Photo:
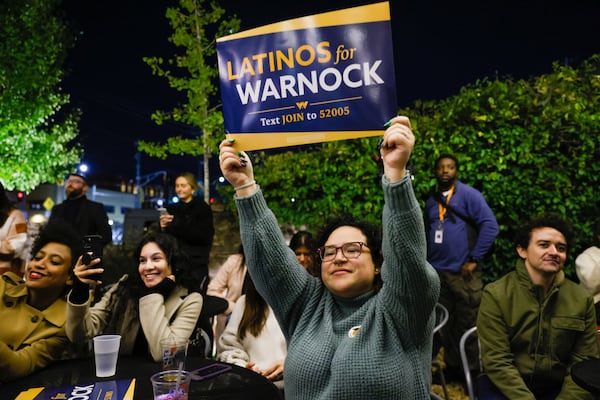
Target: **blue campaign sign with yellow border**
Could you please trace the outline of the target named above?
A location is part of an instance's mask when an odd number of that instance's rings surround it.
[[[384,123],[397,114],[397,103],[389,3],[384,2],[289,20],[241,32],[218,39],[217,44],[220,84],[227,137],[234,140],[239,150],[252,150],[291,146],[335,140],[381,135]]]

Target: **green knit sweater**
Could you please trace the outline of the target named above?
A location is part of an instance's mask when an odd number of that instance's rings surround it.
[[[439,294],[439,280],[435,270],[426,262],[426,247],[422,215],[408,177],[391,185],[384,177],[383,248],[384,263],[382,269],[383,288],[376,294],[370,293],[351,299],[342,299],[331,294],[318,278],[310,276],[297,261],[293,252],[286,244],[275,217],[268,207],[260,190],[251,196],[236,199],[240,220],[240,229],[249,271],[257,288],[271,306],[287,339],[288,349],[284,372],[286,400],[417,399],[430,399],[429,391],[432,348],[433,310]]]

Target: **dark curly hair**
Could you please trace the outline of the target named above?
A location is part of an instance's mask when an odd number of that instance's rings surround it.
[[[71,252],[71,270],[73,269],[79,257],[83,252],[83,240],[79,233],[70,225],[63,220],[55,219],[50,222],[42,229],[32,245],[31,254],[32,259],[47,243],[59,243],[68,247]]]
[[[341,227],[347,226],[355,228],[361,231],[366,236],[366,243],[369,249],[375,268],[380,269],[383,263],[382,248],[382,233],[381,226],[357,219],[352,216],[343,216],[330,219],[321,229],[317,236],[317,244],[321,246],[325,244],[327,240],[333,231]],[[374,285],[377,291],[382,287],[383,283],[381,278],[381,274],[376,274],[374,280]],[[317,262],[316,267],[317,276],[321,276],[320,272],[322,263],[321,259],[317,256]]]
[[[516,246],[526,249],[529,245],[531,238],[533,229],[549,227],[555,229],[563,234],[567,242],[567,251],[573,247],[575,243],[575,235],[571,224],[565,220],[562,216],[552,213],[547,213],[533,218],[518,229],[515,235],[515,242]]]

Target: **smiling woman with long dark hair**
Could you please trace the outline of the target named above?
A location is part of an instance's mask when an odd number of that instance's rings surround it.
[[[112,285],[94,306],[90,305],[89,285],[100,283],[89,277],[102,273],[104,269],[94,267],[100,259],[92,260],[89,265],[78,265],[75,269],[75,279],[74,287],[68,298],[67,319],[66,330],[69,338],[76,344],[85,343],[98,334],[118,334],[122,336],[120,354],[130,354],[149,355],[156,361],[162,360],[162,350],[159,340],[171,337],[189,338],[194,331],[203,303],[198,284],[191,275],[175,238],[167,234],[160,233],[143,237],[134,254],[137,265],[137,271],[123,276],[116,284]]]

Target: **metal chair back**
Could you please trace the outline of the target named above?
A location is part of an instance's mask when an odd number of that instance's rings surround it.
[[[439,303],[437,303],[435,307],[435,317],[436,315],[435,325],[433,331],[433,335],[440,331],[446,324],[449,318],[449,313],[446,307]],[[436,367],[439,376],[442,389],[444,393],[445,399],[449,399],[448,391],[442,366],[438,361],[437,354],[433,354],[432,367]]]
[[[470,400],[471,399],[477,399],[475,391],[474,378],[472,377],[466,350],[467,342],[469,339],[473,340],[477,340],[478,346],[478,359],[479,371],[483,373],[483,368],[481,356],[481,347],[478,338],[476,337],[477,331],[477,327],[472,327],[465,332],[462,336],[459,343],[459,350],[464,373],[465,377],[465,383]]]
[[[436,318],[436,322],[433,330],[433,334],[437,333],[448,321],[449,317],[449,313],[446,307],[439,303],[437,303],[435,307]]]

